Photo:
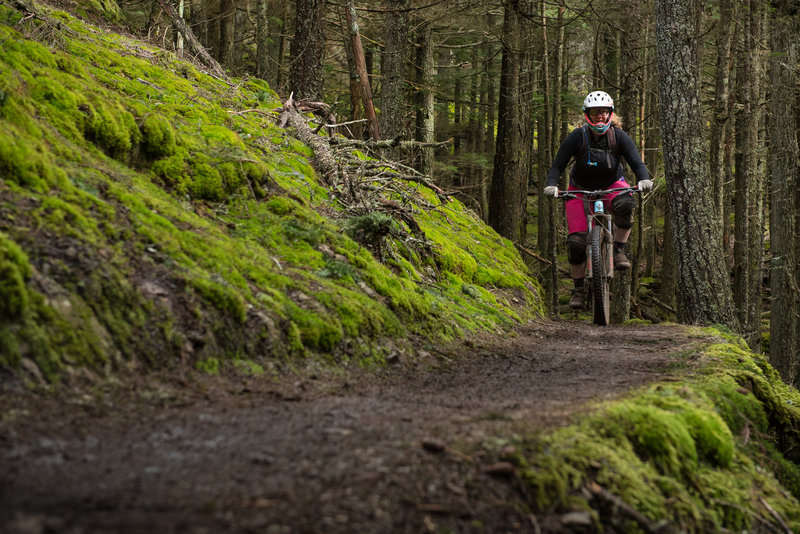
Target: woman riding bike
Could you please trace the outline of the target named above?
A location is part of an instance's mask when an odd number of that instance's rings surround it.
[[[631,137],[621,129],[615,120],[613,99],[604,91],[593,91],[586,96],[582,107],[587,124],[572,131],[562,142],[549,171],[544,195],[558,197],[558,184],[560,176],[574,156],[575,162],[569,174],[569,190],[598,190],[629,187],[623,175],[624,170],[620,158],[624,158],[636,176],[639,190],[645,192],[652,190],[653,183]],[[568,201],[565,205],[568,229],[567,246],[567,255],[574,286],[569,304],[572,309],[581,309],[585,306],[586,291],[585,287],[587,224],[582,195]],[[613,192],[603,198],[605,204],[613,215],[614,232],[614,264],[617,269],[625,270],[631,267],[624,250],[632,228],[635,200],[630,192],[621,193]]]

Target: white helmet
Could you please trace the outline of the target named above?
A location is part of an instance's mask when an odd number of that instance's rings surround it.
[[[601,91],[595,91],[588,94],[585,98],[583,104],[583,111],[586,112],[589,108],[598,107],[606,107],[611,108],[612,112],[614,109],[614,101],[608,93]]]
[[[606,92],[600,91],[595,91],[588,94],[584,100],[583,105],[584,115],[589,127],[597,134],[602,135],[606,132],[611,125],[611,120],[614,109],[614,103],[612,98]],[[589,115],[589,108],[609,108],[611,112],[605,121],[600,120],[593,122]]]

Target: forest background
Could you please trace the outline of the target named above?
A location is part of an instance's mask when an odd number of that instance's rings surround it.
[[[559,286],[567,279],[557,267],[565,231],[561,205],[540,195],[548,168],[563,136],[582,123],[581,100],[588,91],[603,90],[612,94],[625,130],[633,137],[656,183],[656,191],[642,200],[631,245],[633,269],[614,278],[613,321],[620,322],[632,316],[653,320],[675,319],[687,323],[722,324],[742,333],[753,349],[766,351],[787,382],[797,385],[798,289],[797,210],[797,4],[790,2],[731,1],[561,1],[387,0],[383,2],[305,0],[184,0],[177,6],[209,57],[234,75],[264,78],[281,96],[320,103],[324,122],[341,124],[337,131],[357,140],[395,140],[389,156],[419,170],[474,210],[499,233],[517,245],[543,284],[551,312],[558,313]],[[184,53],[164,4],[133,1],[121,4],[130,27]]]

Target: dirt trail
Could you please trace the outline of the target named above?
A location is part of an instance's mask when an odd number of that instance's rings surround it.
[[[442,349],[414,364],[398,364],[378,373],[357,372],[332,376],[305,372],[280,383],[257,378],[245,383],[211,379],[147,389],[140,386],[87,395],[40,398],[6,392],[0,398],[0,531],[17,534],[62,533],[209,533],[224,532],[285,533],[438,532],[447,528],[457,532],[531,531],[531,519],[514,506],[522,496],[512,478],[486,472],[500,458],[508,437],[567,424],[572,416],[634,387],[665,377],[677,354],[703,342],[672,326],[595,327],[585,323],[544,321],[532,323],[512,337],[475,339]]]

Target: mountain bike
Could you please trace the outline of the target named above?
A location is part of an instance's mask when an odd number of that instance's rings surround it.
[[[559,191],[556,197],[565,200],[582,198],[586,215],[588,232],[586,256],[586,278],[590,305],[593,317],[593,323],[602,326],[608,325],[610,318],[610,284],[614,274],[612,219],[611,214],[605,211],[603,197],[612,192],[640,192],[637,187],[624,187],[596,191],[580,190]]]

